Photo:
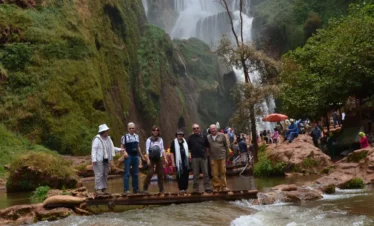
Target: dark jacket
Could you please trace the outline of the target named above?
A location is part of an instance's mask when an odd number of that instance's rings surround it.
[[[192,159],[193,158],[205,158],[206,156],[206,149],[208,146],[207,136],[200,134],[199,135],[191,134],[188,139],[188,146],[190,150]]]

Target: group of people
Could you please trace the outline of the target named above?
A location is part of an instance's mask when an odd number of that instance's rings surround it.
[[[97,193],[106,192],[107,186],[107,180],[111,162],[116,153],[123,155],[124,159],[124,193],[131,193],[129,183],[131,174],[133,194],[141,192],[139,188],[139,163],[140,159],[147,162],[148,168],[148,172],[143,184],[143,192],[147,193],[150,182],[155,170],[158,177],[159,192],[164,193],[163,179],[163,161],[167,166],[170,159],[166,158],[164,143],[160,135],[160,129],[157,125],[152,127],[152,134],[146,141],[145,148],[145,155],[141,150],[139,143],[139,137],[135,132],[136,126],[131,121],[128,125],[128,133],[121,137],[121,148],[114,147],[112,140],[108,135],[109,128],[106,124],[100,125],[98,133],[94,138],[92,144],[92,161],[95,178],[95,189]],[[205,135],[201,133],[199,124],[192,124],[193,133],[186,139],[184,137],[184,132],[179,130],[175,133],[175,138],[170,145],[170,151],[173,157],[173,162],[180,192],[185,192],[188,188],[189,173],[192,169],[193,175],[193,192],[199,192],[199,179],[200,171],[203,175],[203,183],[205,192],[220,191],[231,191],[227,188],[226,175],[226,160],[229,154],[229,142],[225,134],[218,132],[217,126],[213,123],[209,128],[209,134]],[[210,180],[208,172],[208,164],[211,164],[213,190],[210,184]],[[191,163],[189,160],[189,151],[191,154]]]

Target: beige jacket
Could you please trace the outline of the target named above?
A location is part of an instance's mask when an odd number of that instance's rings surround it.
[[[213,160],[217,160],[226,159],[228,155],[229,151],[229,146],[226,137],[223,133],[218,132],[217,135],[216,139],[214,140],[212,135],[210,133],[207,137],[209,145],[209,149],[210,159]]]

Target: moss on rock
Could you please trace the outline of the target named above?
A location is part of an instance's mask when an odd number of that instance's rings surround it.
[[[71,166],[70,162],[66,161],[56,154],[37,152],[33,151],[19,156],[10,164],[10,172],[6,186],[8,192],[32,191],[33,190],[40,186],[47,186],[60,189],[64,187],[67,188],[74,188],[77,182],[77,178]]]

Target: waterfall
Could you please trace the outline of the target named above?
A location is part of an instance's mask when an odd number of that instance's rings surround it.
[[[148,8],[149,10],[148,5],[148,0],[142,0],[142,4],[144,8],[145,12],[146,17],[148,14]]]
[[[174,9],[179,15],[179,16],[170,34],[171,38],[176,39],[187,39],[192,37],[196,37],[202,40],[208,44],[213,48],[217,45],[223,34],[225,34],[233,38],[229,19],[225,10],[217,1],[211,0],[174,0]],[[252,28],[253,18],[250,14],[250,0],[243,0],[243,36],[245,42],[252,42]],[[240,36],[240,0],[232,0],[229,6],[233,20],[234,28]],[[273,98],[269,97],[260,104],[259,105],[264,115],[274,112],[275,104]],[[257,117],[257,126],[258,130],[272,130],[272,124],[262,122],[261,117]],[[233,68],[239,82],[244,82],[244,75],[243,71],[235,68]],[[254,72],[250,74],[251,82],[256,83],[260,80],[260,76],[258,72]]]

